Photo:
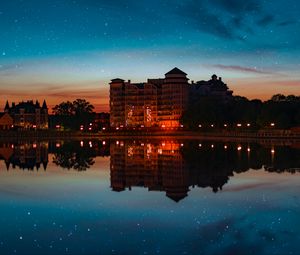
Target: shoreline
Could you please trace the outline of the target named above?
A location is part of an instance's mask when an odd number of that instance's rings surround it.
[[[70,131],[40,130],[42,131],[0,131],[0,141],[15,140],[54,140],[61,139],[65,140],[72,139],[127,139],[165,139],[169,137],[174,139],[175,138],[180,139],[219,140],[234,141],[238,140],[247,141],[261,141],[268,140],[281,141],[300,142],[300,132],[292,132],[289,130],[264,130],[243,132],[229,131],[210,132],[188,131],[150,131],[133,131],[135,132],[128,131],[88,133],[86,132]]]

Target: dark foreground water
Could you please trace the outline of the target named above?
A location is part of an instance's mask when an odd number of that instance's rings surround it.
[[[284,145],[189,141],[179,141],[167,139],[146,141],[82,141],[28,142],[0,143],[0,254],[208,254],[300,254],[300,144]]]

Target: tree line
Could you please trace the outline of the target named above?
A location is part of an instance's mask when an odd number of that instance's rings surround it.
[[[287,129],[293,127],[300,126],[300,97],[292,95],[286,96],[281,94],[273,95],[271,99],[264,102],[258,99],[250,100],[245,97],[237,96],[232,97],[232,99],[225,101],[215,97],[199,97],[190,101],[188,107],[184,113],[181,120],[184,125],[188,128],[195,129],[200,127],[208,129],[212,127],[218,128],[231,127],[237,127],[237,125],[251,129],[258,129],[272,127],[282,129]]]

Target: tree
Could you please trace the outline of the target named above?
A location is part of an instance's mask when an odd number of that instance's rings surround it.
[[[72,102],[69,101],[63,102],[57,105],[53,108],[53,112],[58,119],[59,123],[63,125],[66,129],[73,129],[78,130],[81,125],[86,126],[93,120],[94,116],[94,106],[84,99],[77,99]]]

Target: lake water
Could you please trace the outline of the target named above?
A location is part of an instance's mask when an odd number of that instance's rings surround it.
[[[169,138],[164,140],[105,140],[22,142],[0,142],[0,254],[300,254],[300,144],[257,144],[186,140],[177,140]]]

